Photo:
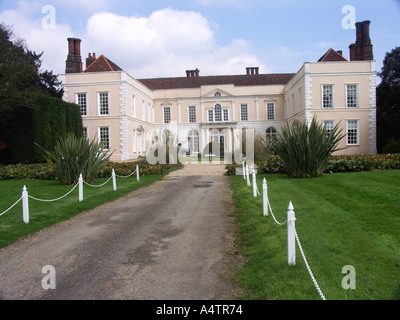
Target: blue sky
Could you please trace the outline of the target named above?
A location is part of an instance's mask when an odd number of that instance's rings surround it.
[[[0,22],[13,27],[15,35],[25,40],[29,49],[39,52],[44,51],[43,67],[59,74],[64,72],[67,53],[67,38],[72,36],[82,38],[82,54],[84,63],[89,52],[105,55],[136,78],[179,76],[185,76],[185,70],[199,68],[201,75],[230,74],[244,74],[247,66],[259,66],[261,73],[293,73],[298,71],[304,62],[316,61],[330,48],[343,51],[344,57],[349,58],[349,45],[355,42],[355,30],[344,28],[342,22],[350,22],[348,12],[342,13],[343,6],[349,5],[354,8],[356,21],[371,20],[371,37],[374,48],[374,57],[377,62],[377,70],[381,69],[385,53],[400,45],[400,0],[323,0],[174,0],[56,0],[1,0],[0,5]],[[54,28],[45,28],[42,22],[50,12],[41,10],[48,5],[53,6],[55,13]]]

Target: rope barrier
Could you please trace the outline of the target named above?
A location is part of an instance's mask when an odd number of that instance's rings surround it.
[[[1,216],[8,212],[9,211],[15,206],[22,200],[22,197],[19,197],[21,198],[10,207],[2,213],[0,215]]]
[[[71,193],[73,192],[71,191],[74,191],[79,184],[76,184],[73,188],[73,189],[68,192],[68,193],[61,197],[56,199],[49,200],[45,200],[36,198],[29,195],[27,196],[30,198],[37,201],[42,202],[55,202],[60,200],[66,197]]]
[[[100,185],[92,185],[84,181],[82,182],[85,184],[91,187],[97,188],[102,187],[108,183],[112,178],[112,175],[106,182]]]
[[[322,300],[326,300],[326,299],[319,286],[315,278],[306,258],[296,230],[295,225],[293,222],[292,224],[295,238],[303,259],[305,263],[307,269],[312,281],[320,296]],[[264,195],[265,199],[263,199],[264,206],[266,200],[267,204],[267,205],[275,223],[281,226],[282,226],[288,223],[288,220],[282,223],[278,222],[274,214],[269,201],[267,192],[263,192],[263,197]],[[255,186],[257,194],[261,195],[255,182]],[[291,203],[289,207],[289,209],[293,210],[293,207]],[[247,178],[248,176],[248,172],[246,172],[247,174]],[[264,187],[262,191],[265,191]],[[287,227],[290,228],[290,226]],[[265,185],[266,187],[266,182]],[[292,212],[294,215],[293,211]]]
[[[134,175],[137,171],[136,169],[134,172],[127,176],[123,176],[115,175],[116,177],[121,178],[123,179],[128,178]]]
[[[293,226],[294,231],[296,239],[298,245],[304,261],[306,265],[307,269],[316,288],[322,300],[326,300],[326,299],[321,290],[314,276],[308,263],[302,248],[297,232],[295,227]]]

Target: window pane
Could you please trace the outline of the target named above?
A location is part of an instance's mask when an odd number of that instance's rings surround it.
[[[222,110],[221,105],[217,104],[215,107],[215,121],[217,122],[221,122],[222,120]]]
[[[247,121],[248,119],[248,109],[247,104],[242,104],[241,107],[241,120],[243,121]]]
[[[99,96],[100,111],[100,115],[108,115],[109,113],[109,100],[108,93],[100,93]]]
[[[166,124],[171,122],[171,112],[170,107],[164,107],[164,123],[166,123]]]
[[[209,109],[211,110],[208,110],[208,120],[209,122],[213,122],[214,121],[213,118],[214,113],[213,110]]]
[[[348,121],[347,124],[347,144],[352,145],[358,144],[358,121],[356,120],[354,121]]]
[[[227,121],[225,122],[229,121],[229,110],[228,109],[224,109],[223,111],[224,117],[224,121]]]
[[[323,108],[333,108],[333,86],[331,85],[324,85],[323,88]]]
[[[80,107],[80,111],[82,116],[88,115],[87,114],[87,102],[86,93],[84,94],[78,94],[77,96],[78,100],[77,102]]]
[[[189,106],[189,122],[194,123],[196,122],[196,107],[194,106]]]
[[[100,127],[100,142],[102,145],[104,150],[105,149],[110,149],[109,136],[109,128],[107,127]]]
[[[273,103],[268,103],[267,106],[267,120],[275,120],[275,104]]]
[[[350,108],[356,108],[358,107],[357,102],[357,85],[347,85],[347,107]]]

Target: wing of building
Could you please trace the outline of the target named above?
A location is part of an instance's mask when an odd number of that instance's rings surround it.
[[[188,71],[181,77],[145,79],[136,79],[103,55],[90,54],[86,60],[86,69],[83,70],[80,49],[81,39],[68,38],[69,52],[66,63],[66,73],[63,77],[64,100],[80,104],[85,135],[90,139],[96,138],[114,152],[112,161],[125,161],[144,156],[155,139],[154,132],[160,132],[165,129],[175,133],[173,141],[193,154],[201,152],[210,141],[220,142],[229,153],[235,146],[234,129],[252,129],[264,137],[274,135],[287,123],[302,121],[310,122],[315,117],[331,129],[338,123],[347,135],[341,143],[341,154],[376,154],[376,72],[369,32],[370,21],[356,23],[356,43],[350,46],[350,61],[344,58],[341,51],[330,49],[316,62],[305,62],[295,74],[260,74],[258,67],[249,67],[240,75],[202,76],[198,69]]]

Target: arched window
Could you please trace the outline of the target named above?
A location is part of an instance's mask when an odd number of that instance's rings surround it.
[[[277,130],[273,127],[271,127],[266,130],[266,137],[267,141],[271,141],[272,140],[276,137],[277,133]]]
[[[214,110],[215,108],[215,121],[218,122],[222,122],[222,108],[220,104],[216,104]]]
[[[188,147],[191,151],[192,152],[199,152],[199,135],[197,131],[195,130],[190,130],[188,134]]]

